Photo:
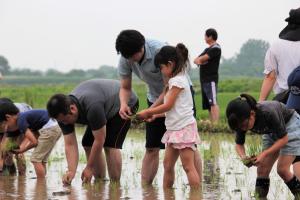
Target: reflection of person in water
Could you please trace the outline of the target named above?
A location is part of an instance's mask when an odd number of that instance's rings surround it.
[[[207,187],[207,189],[206,193],[209,193],[210,191],[214,191],[214,195],[218,195],[214,197],[214,198],[218,199],[219,195],[222,192],[217,192],[220,188],[220,169],[218,159],[220,152],[220,145],[218,139],[211,138],[213,139],[210,142],[209,148],[208,150],[204,150],[204,162],[203,173],[204,185],[209,185],[209,187]]]
[[[35,188],[34,186],[32,193],[31,191],[32,196],[30,196],[30,199],[37,200],[44,199],[48,199],[48,195],[49,196],[51,195],[47,193],[47,182],[45,178],[38,178],[40,179],[36,179],[35,184]]]
[[[148,200],[159,199],[158,197],[158,193],[157,188],[156,188],[151,185],[146,185],[148,186],[142,187],[142,190],[143,200]]]

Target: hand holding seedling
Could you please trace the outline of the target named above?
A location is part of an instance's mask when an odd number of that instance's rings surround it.
[[[251,156],[249,157],[250,156],[246,156],[241,159],[244,165],[249,168],[253,166],[254,166],[255,158],[255,156]]]
[[[81,178],[84,184],[85,183],[90,183],[93,175],[93,172],[91,168],[87,167],[86,166],[82,173]]]
[[[126,104],[122,104],[124,105],[121,105],[119,112],[120,115],[123,119],[128,120],[132,114],[130,107]]]
[[[72,171],[68,171],[63,175],[62,179],[63,185],[71,185],[71,183],[74,177],[74,173],[70,172]]]
[[[151,115],[147,110],[143,110],[137,113],[137,118],[144,120],[152,119],[150,118],[154,115]]]
[[[266,155],[266,154],[264,151],[261,153],[257,156],[256,156],[254,164],[256,166],[260,165],[263,160],[265,159]]]

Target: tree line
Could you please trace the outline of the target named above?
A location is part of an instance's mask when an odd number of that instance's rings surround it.
[[[263,76],[264,57],[266,52],[270,45],[267,41],[256,39],[248,39],[241,47],[238,53],[232,57],[227,59],[222,57],[220,65],[220,77],[230,77],[234,76],[245,77],[243,76],[259,77]],[[0,55],[0,71],[3,75],[8,76],[20,76],[24,77],[28,76],[33,77],[54,77],[59,78],[68,77],[84,79],[97,78],[103,78],[118,79],[118,73],[116,67],[104,65],[99,67],[98,69],[89,69],[85,70],[81,69],[73,69],[68,72],[64,73],[59,71],[55,69],[49,69],[45,72],[37,70],[33,70],[28,68],[14,68],[10,66],[9,61],[5,57]],[[190,73],[192,80],[198,80],[199,76],[197,68],[192,68]]]

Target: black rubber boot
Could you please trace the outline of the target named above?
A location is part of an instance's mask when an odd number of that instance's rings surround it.
[[[256,180],[255,194],[255,198],[261,200],[268,199],[265,197],[267,197],[269,189],[270,181],[270,179],[268,178],[262,178],[258,177]]]
[[[290,181],[286,182],[286,184],[294,196],[295,198],[295,200],[300,200],[300,182],[296,177],[295,175]]]

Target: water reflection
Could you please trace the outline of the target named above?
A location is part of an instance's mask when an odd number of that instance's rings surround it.
[[[62,139],[60,139],[49,159],[47,177],[44,179],[37,179],[33,176],[34,170],[30,162],[27,162],[27,168],[26,176],[0,176],[0,200],[33,200],[41,200],[45,199],[52,200],[106,200],[110,199],[135,200],[175,200],[189,199],[193,200],[222,199],[252,199],[254,192],[254,188],[256,176],[256,168],[245,168],[237,156],[234,149],[234,136],[226,134],[203,135],[202,140],[201,148],[203,163],[203,192],[199,190],[189,190],[188,182],[184,171],[178,162],[175,169],[176,177],[173,190],[163,190],[162,186],[163,172],[163,150],[160,156],[160,165],[158,173],[154,181],[153,186],[142,187],[140,183],[141,176],[140,172],[142,160],[144,153],[144,135],[139,132],[130,132],[125,142],[122,150],[123,162],[123,169],[120,183],[105,181],[96,181],[87,185],[83,185],[80,178],[81,172],[85,168],[86,161],[79,162],[77,173],[72,185],[68,187],[63,187],[61,180],[62,175],[66,170],[67,165],[64,156],[64,144]],[[271,173],[271,185],[268,199],[292,199],[292,196],[283,182],[276,172],[276,164]],[[70,191],[69,193],[60,195],[53,195],[53,193],[61,191]],[[254,140],[253,143],[259,143],[260,141]],[[83,153],[84,151],[82,148],[78,150]],[[82,139],[78,137],[79,142]],[[27,158],[31,155],[27,154]]]
[[[220,187],[220,168],[219,164],[220,148],[220,142],[216,137],[212,137],[208,142],[208,148],[203,150],[203,157],[204,157],[203,161],[204,165],[203,170],[203,181],[204,181],[203,185],[205,192],[209,198],[218,199],[220,198],[220,192],[221,194]]]
[[[30,188],[30,192],[29,193],[33,196],[29,197],[34,200],[47,199],[48,199],[47,186],[47,182],[45,178],[40,178],[38,179],[33,179],[33,181],[35,186]]]
[[[158,189],[154,187],[151,185],[147,186],[142,187],[142,194],[143,200],[154,200],[158,199]]]

